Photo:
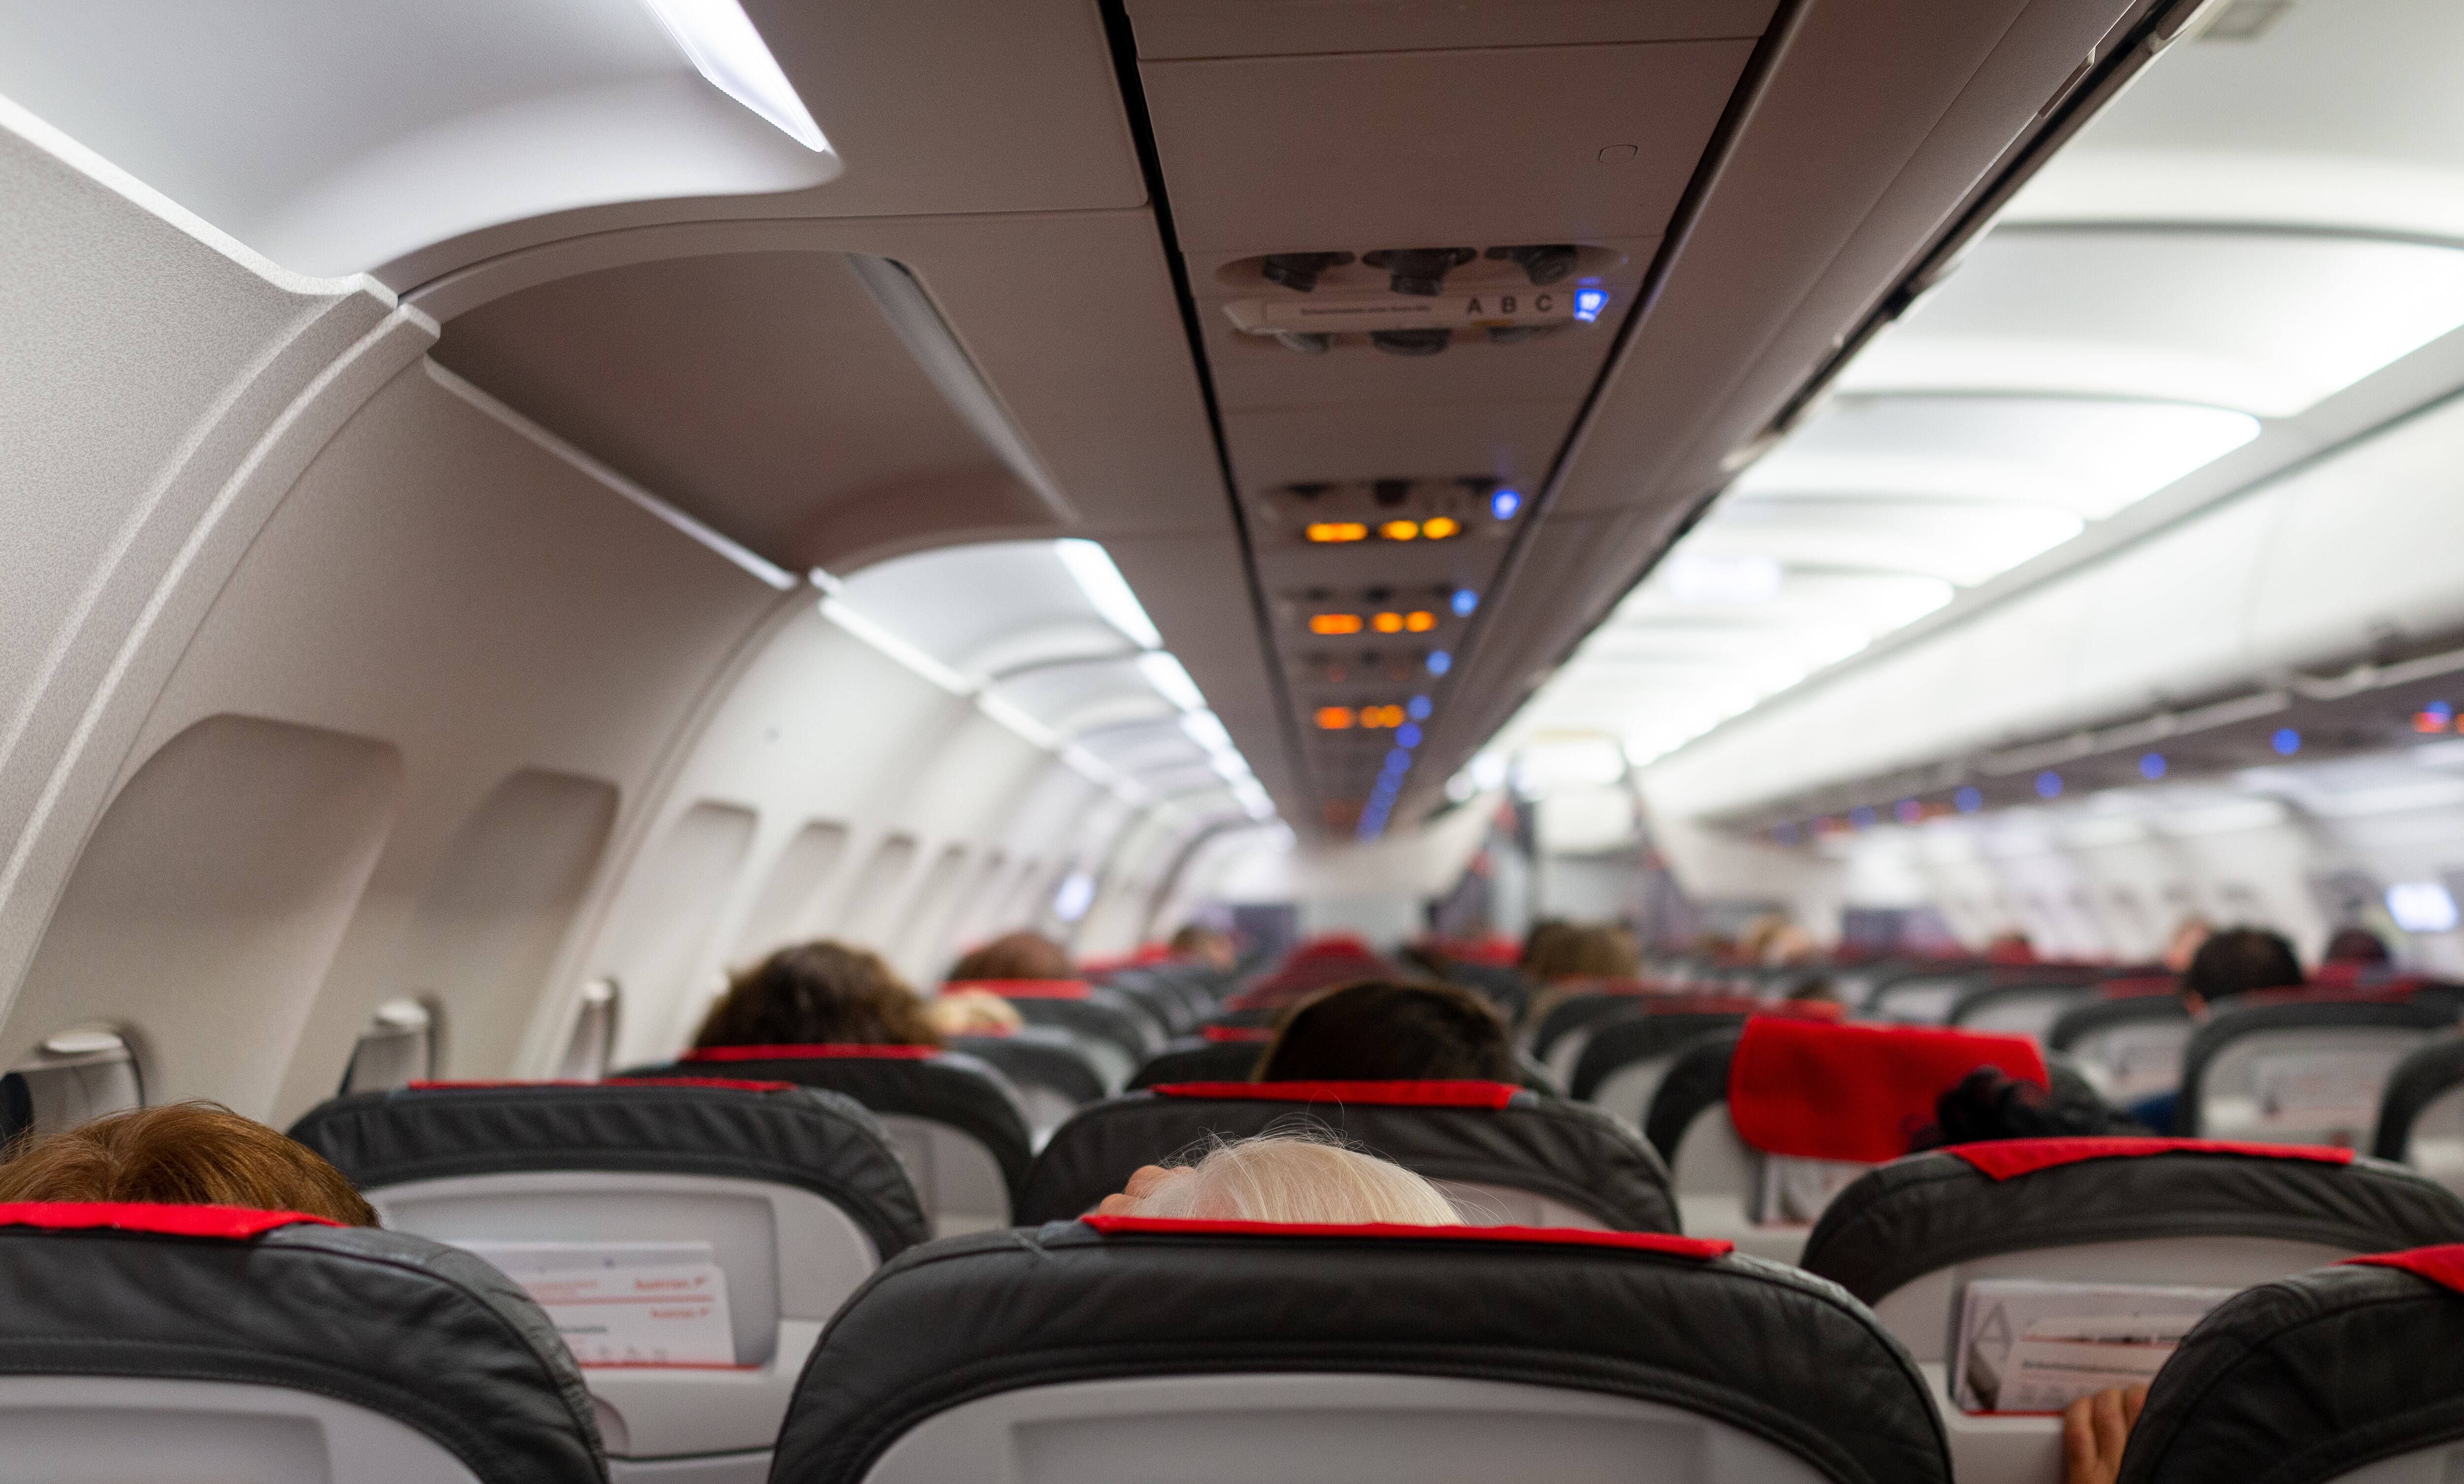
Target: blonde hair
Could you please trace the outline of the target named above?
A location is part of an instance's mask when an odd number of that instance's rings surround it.
[[[1428,1226],[1463,1224],[1451,1203],[1425,1178],[1388,1161],[1313,1138],[1292,1135],[1265,1135],[1216,1145],[1194,1168],[1178,1170],[1140,1201],[1137,1215],[1172,1218],[1323,1224],[1385,1223]]]
[[[924,1015],[945,1037],[979,1036],[1006,1036],[1023,1028],[1023,1018],[1011,1003],[984,990],[945,990],[923,1003]]]

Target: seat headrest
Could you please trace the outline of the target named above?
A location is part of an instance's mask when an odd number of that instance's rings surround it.
[[[1275,1034],[1271,1027],[1209,1024],[1199,1027],[1199,1034],[1206,1041],[1217,1043],[1264,1043],[1273,1040]]]
[[[884,1257],[931,1236],[913,1190],[878,1120],[848,1097],[786,1082],[658,1078],[590,1083],[431,1083],[334,1099],[309,1111],[290,1131],[292,1137],[328,1159],[365,1190],[434,1179],[524,1171],[588,1170],[709,1175],[756,1181],[811,1191],[847,1213]]]
[[[805,1368],[781,1434],[772,1477],[803,1484],[856,1484],[902,1435],[941,1412],[985,1395],[1116,1378],[1303,1373],[1475,1378],[1643,1399],[1704,1414],[1797,1455],[1828,1477],[1880,1484],[1945,1484],[1949,1475],[1940,1423],[1914,1364],[1867,1310],[1795,1271],[1716,1251],[1721,1244],[1553,1231],[1507,1234],[1473,1228],[1316,1229],[1101,1218],[944,1240],[890,1263],[842,1310]]]
[[[2031,1037],[1921,1027],[1826,1022],[1762,1015],[1747,1022],[1728,1068],[1728,1114],[1744,1143],[1767,1153],[1864,1163],[1882,1163],[1907,1152],[1910,1135],[1933,1122],[1937,1097],[1979,1066],[1996,1066],[2011,1076],[2045,1087],[2050,1080],[2042,1055]]]
[[[938,1047],[904,1044],[843,1043],[712,1046],[691,1049],[677,1059],[684,1064],[782,1060],[858,1059],[928,1060],[941,1054]]]
[[[956,991],[975,991],[1011,999],[1061,999],[1083,1000],[1090,997],[1093,986],[1084,979],[977,979],[949,981],[942,987],[944,993]]]
[[[205,1206],[34,1203],[0,1207],[0,1375],[99,1376],[260,1385],[316,1393],[389,1417],[434,1440],[484,1484],[584,1484],[605,1478],[604,1460],[583,1379],[549,1320],[510,1278],[470,1253],[406,1233],[342,1226],[302,1213]]]
[[[1172,1160],[1213,1141],[1319,1127],[1430,1179],[1528,1191],[1566,1205],[1617,1230],[1674,1233],[1680,1227],[1664,1167],[1648,1146],[1601,1111],[1499,1083],[1226,1083],[1171,1084],[1085,1106],[1055,1131],[1032,1166],[1016,1209],[1021,1222],[1074,1219],[1115,1191],[1139,1166]]]
[[[2383,1266],[2399,1269],[2456,1293],[2464,1293],[2464,1244],[2443,1244],[2400,1252],[2374,1254],[2345,1259],[2346,1265]]]
[[[1708,1261],[1731,1255],[1735,1244],[1723,1239],[1691,1238],[1672,1233],[1596,1231],[1583,1228],[1378,1223],[1310,1223],[1218,1220],[1088,1214],[1079,1218],[1085,1225],[1108,1234],[1347,1237],[1477,1241],[1619,1248]]]
[[[1801,1264],[1872,1303],[1929,1272],[1992,1255],[2109,1242],[2169,1238],[2252,1237],[2308,1243],[2356,1254],[2416,1247],[2464,1234],[2464,1199],[2402,1166],[2354,1157],[2349,1150],[2189,1140],[2084,1138],[1966,1145],[1903,1158],[1859,1176],[1828,1205],[1806,1243]]]
[[[1347,1102],[1382,1106],[1505,1109],[1519,1098],[1529,1101],[1533,1095],[1515,1084],[1474,1080],[1396,1080],[1203,1081],[1158,1084],[1147,1090],[1162,1098],[1287,1102]]]

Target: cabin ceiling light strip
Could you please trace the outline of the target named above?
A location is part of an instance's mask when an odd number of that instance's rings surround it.
[[[903,266],[891,260],[865,253],[847,253],[845,261],[874,300],[917,364],[961,419],[1058,519],[1075,524],[1080,516],[1029,446],[1000,399],[922,287]]]
[[[1161,647],[1161,636],[1103,546],[1091,540],[1071,538],[1054,541],[1054,551],[1088,600],[1101,617],[1141,648],[1152,650]]]
[[[738,0],[644,0],[690,61],[714,85],[809,150],[828,153],[829,144]]]

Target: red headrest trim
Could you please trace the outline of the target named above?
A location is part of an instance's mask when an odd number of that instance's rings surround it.
[[[821,1043],[817,1044],[702,1047],[688,1052],[678,1059],[686,1063],[815,1059],[866,1058],[921,1060],[939,1055],[939,1048],[901,1044],[859,1044]]]
[[[1198,1234],[1402,1238],[1507,1242],[1520,1244],[1601,1247],[1648,1252],[1700,1260],[1714,1260],[1734,1252],[1732,1242],[1652,1233],[1607,1232],[1577,1228],[1539,1228],[1519,1226],[1278,1223],[1230,1220],[1200,1220],[1089,1214],[1079,1220],[1102,1233]]]
[[[943,993],[955,991],[977,991],[1010,999],[1064,999],[1082,1000],[1090,997],[1092,988],[1088,981],[1076,979],[981,979],[977,980],[951,981],[943,986]]]
[[[1159,1084],[1148,1088],[1151,1093],[1166,1098],[1307,1102],[1348,1102],[1356,1104],[1504,1109],[1524,1090],[1514,1084],[1470,1080],[1368,1080],[1324,1081],[1294,1080],[1266,1082],[1204,1081]]]
[[[2464,1244],[2449,1244],[2416,1249],[2401,1252],[2369,1255],[2344,1259],[2343,1265],[2377,1265],[2402,1269],[2453,1291],[2464,1293]]]
[[[1215,1043],[1262,1043],[1271,1040],[1275,1034],[1271,1028],[1263,1027],[1209,1025],[1201,1027],[1199,1033],[1205,1040]]]
[[[710,1087],[763,1093],[798,1090],[798,1083],[779,1080],[759,1080],[713,1078],[675,1078],[647,1077],[607,1079],[602,1085],[617,1086]]]
[[[549,1088],[600,1085],[593,1082],[578,1080],[535,1080],[507,1079],[503,1080],[414,1080],[405,1084],[401,1091],[444,1091],[539,1087]]]
[[[2102,981],[2094,988],[2097,998],[2109,999],[2136,998],[2178,993],[2180,987],[2179,978],[2169,975],[2147,975]]]
[[[1759,1016],[1748,1021],[1730,1066],[1728,1114],[1745,1143],[1769,1153],[1863,1163],[1882,1163],[1907,1153],[1911,1135],[1933,1122],[1936,1098],[1978,1066],[1994,1065],[2014,1078],[2045,1086],[2049,1078],[2037,1044],[2030,1037],[1920,1027],[1822,1022],[1784,1016]]]
[[[2135,1137],[2054,1137],[1960,1145],[1941,1150],[1956,1156],[1997,1182],[2047,1168],[2099,1160],[2175,1153],[2220,1154],[2267,1159],[2292,1159],[2348,1166],[2354,1157],[2352,1149],[2320,1146],[2295,1146],[2189,1139]]]
[[[328,1218],[300,1212],[209,1205],[79,1202],[0,1203],[0,1226],[18,1226],[53,1230],[108,1229],[211,1238],[248,1239],[280,1227],[306,1223],[338,1228],[343,1224]]]

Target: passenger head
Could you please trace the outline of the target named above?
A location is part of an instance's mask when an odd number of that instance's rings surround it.
[[[2192,959],[2213,931],[2212,925],[2203,918],[2192,916],[2184,919],[2177,925],[2161,957],[2166,968],[2177,975],[2186,972]]]
[[[2358,927],[2346,927],[2336,931],[2329,940],[2323,955],[2323,962],[2344,964],[2366,965],[2386,964],[2390,961],[2390,953],[2385,942],[2368,928]]]
[[[1998,964],[2024,964],[2037,962],[2037,956],[2028,933],[2012,928],[1996,934],[1986,945],[1985,955],[1989,962]]]
[[[941,1045],[942,1036],[928,1018],[918,996],[876,953],[829,941],[820,941],[779,949],[752,969],[737,973],[693,1037],[695,1048],[739,1045],[867,1044]]]
[[[2181,990],[2185,998],[2196,1005],[2259,990],[2299,986],[2305,978],[2290,943],[2278,933],[2254,928],[2235,928],[2213,933],[2199,948],[2183,975]]]
[[[1532,923],[1526,934],[1521,953],[1518,959],[1518,967],[1529,973],[1536,960],[1544,953],[1551,941],[1558,935],[1573,929],[1574,925],[1563,919],[1544,918]]]
[[[301,1212],[354,1226],[378,1226],[378,1215],[344,1175],[321,1156],[279,1132],[211,1102],[192,1102],[111,1113],[72,1128],[23,1142],[0,1168],[0,1202],[81,1202],[218,1205]]]
[[[1001,980],[1048,980],[1072,978],[1076,972],[1067,950],[1059,944],[1035,932],[1022,930],[1001,936],[972,950],[962,956],[946,976],[952,981]]]
[[[1182,1219],[1331,1224],[1379,1223],[1432,1226],[1463,1224],[1456,1211],[1427,1179],[1390,1162],[1321,1140],[1290,1135],[1267,1135],[1218,1145],[1193,1167],[1144,1167],[1133,1175],[1124,1192],[1107,1198],[1098,1209],[1103,1213]]]
[[[1526,977],[1543,985],[1581,979],[1632,978],[1639,970],[1639,949],[1631,932],[1618,925],[1563,925],[1533,946],[1522,970]]]
[[[1978,1067],[1936,1099],[1936,1123],[1914,1135],[1910,1147],[1920,1150],[1952,1145],[2015,1139],[2076,1136],[2145,1135],[2149,1130],[2092,1097],[2047,1088],[2011,1077],[1995,1067]]]
[[[1258,1081],[1442,1080],[1472,1079],[1509,1082],[1519,1080],[1507,1028],[1487,1003],[1467,990],[1450,985],[1371,980],[1330,989],[1301,1003],[1287,1017],[1259,1063]]]
[[[924,1013],[934,1027],[944,1037],[979,1036],[1008,1036],[1023,1028],[1023,1018],[1014,1004],[983,990],[957,989],[944,991],[924,1003]]]
[[[1198,924],[1188,924],[1177,929],[1169,940],[1168,950],[1175,960],[1201,963],[1217,969],[1230,970],[1237,964],[1237,953],[1230,934]]]

